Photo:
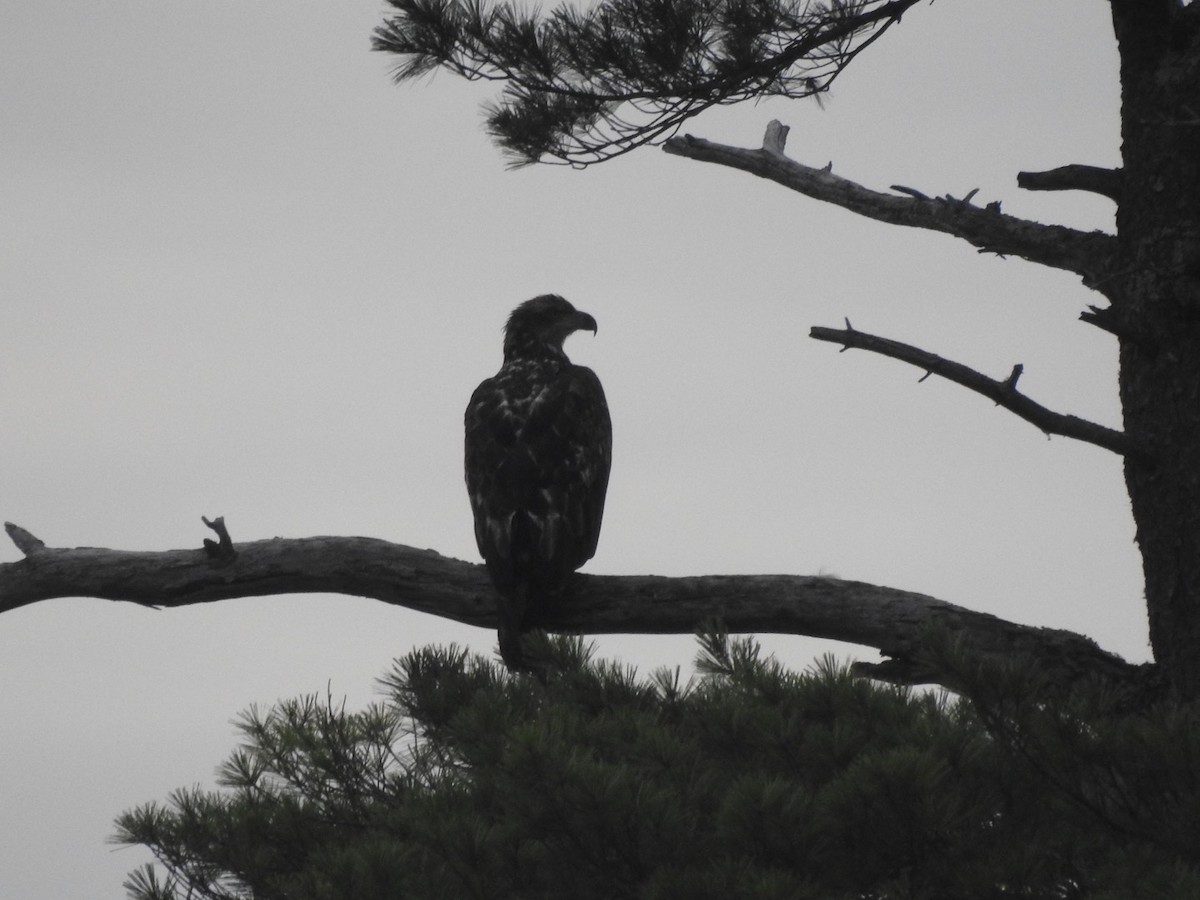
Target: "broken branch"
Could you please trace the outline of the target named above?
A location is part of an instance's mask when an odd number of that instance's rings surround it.
[[[981,207],[968,202],[970,198],[930,197],[915,189],[896,186],[892,189],[907,196],[900,196],[874,191],[829,171],[804,165],[784,155],[787,128],[774,121],[768,127],[762,148],[737,148],[686,135],[666,140],[662,148],[668,153],[743,170],[778,183],[800,193],[883,222],[940,231],[965,240],[982,251],[1014,257],[1078,273],[1089,287],[1102,282],[1114,253],[1115,237],[1101,232],[1085,232],[1063,226],[1042,224],[1001,213],[997,203]]]
[[[232,561],[236,557],[231,538],[225,525],[223,516],[210,520],[202,515],[202,523],[218,535],[218,542],[205,538],[203,542],[203,548],[210,560],[217,563],[226,564]]]
[[[1049,191],[1080,190],[1099,194],[1120,203],[1123,184],[1123,173],[1121,169],[1111,169],[1079,164],[1070,164],[1050,170],[1037,172],[1018,172],[1017,183],[1020,188],[1036,191]]]

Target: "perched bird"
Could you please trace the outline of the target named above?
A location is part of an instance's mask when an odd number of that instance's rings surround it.
[[[577,330],[598,331],[595,319],[556,295],[547,293],[520,304],[509,317],[504,333],[503,364],[496,375],[482,382],[473,393],[465,414],[465,472],[478,547],[499,595],[501,657],[511,670],[535,670],[522,652],[521,635],[528,619],[562,594],[572,574],[594,555],[598,542],[611,463],[611,420],[600,380],[591,369],[572,364],[563,351],[564,339]]]

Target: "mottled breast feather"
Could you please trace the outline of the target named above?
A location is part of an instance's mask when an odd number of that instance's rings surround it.
[[[508,592],[521,582],[542,599],[561,591],[570,575],[596,553],[611,462],[611,421],[600,381],[591,370],[562,359],[519,359],[506,363],[495,376],[478,385],[465,414],[466,449],[465,468],[478,548],[500,592]]]

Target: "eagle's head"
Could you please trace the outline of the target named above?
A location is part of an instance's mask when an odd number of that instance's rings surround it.
[[[573,305],[559,295],[547,294],[538,296],[519,305],[511,314],[505,327],[504,356],[506,361],[520,357],[550,357],[565,358],[562,347],[565,338],[577,330],[588,330],[597,333],[597,323],[591,315],[577,310]]]

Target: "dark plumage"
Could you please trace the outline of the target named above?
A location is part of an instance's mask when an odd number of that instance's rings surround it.
[[[477,544],[500,596],[499,644],[502,658],[511,669],[531,669],[521,650],[520,636],[528,617],[562,594],[572,573],[594,555],[599,537],[611,462],[611,421],[601,384],[592,370],[571,363],[561,347],[566,337],[577,330],[597,331],[596,321],[557,295],[541,295],[516,307],[505,328],[503,365],[495,376],[482,382],[472,396],[465,415],[465,469]]]

